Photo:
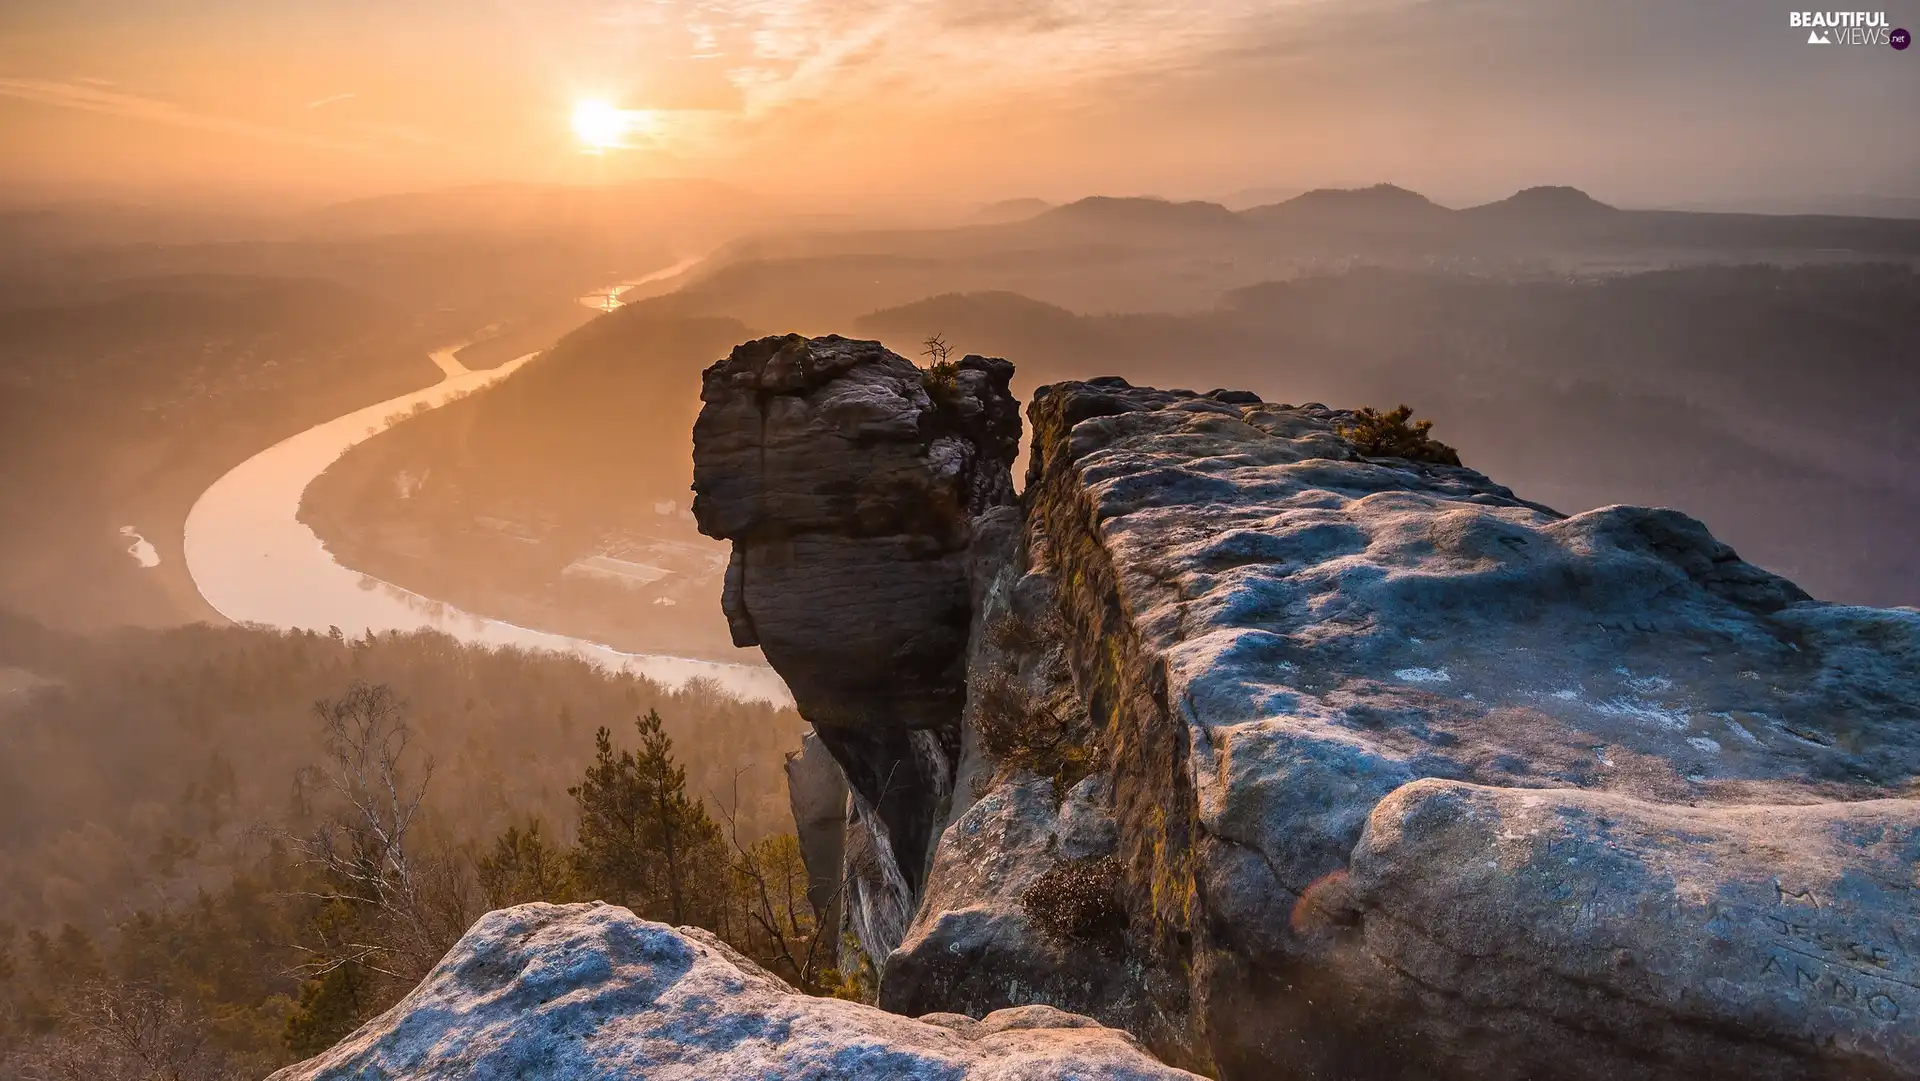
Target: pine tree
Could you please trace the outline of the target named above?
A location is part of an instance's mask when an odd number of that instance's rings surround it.
[[[602,727],[596,734],[596,756],[581,784],[569,789],[580,810],[579,840],[574,851],[574,870],[584,894],[636,909],[641,914],[681,924],[708,919],[720,902],[697,884],[704,878],[694,868],[717,863],[720,831],[702,804],[686,796],[686,771],[676,760],[657,709],[635,719],[641,742],[640,753],[613,750],[609,731]]]
[[[533,817],[524,830],[513,824],[495,842],[493,852],[477,861],[476,871],[488,908],[495,909],[536,901],[563,903],[574,897],[574,879],[564,851],[545,841],[540,820]]]
[[[609,730],[603,726],[595,732],[596,756],[579,785],[567,789],[577,804],[580,817],[578,839],[573,855],[575,874],[585,896],[631,907],[645,896],[646,880],[640,831],[642,809],[649,799],[640,782],[637,763],[630,751],[613,752]]]
[[[671,738],[665,734],[658,711],[651,709],[636,722],[642,740],[638,764],[639,779],[649,798],[641,840],[647,851],[658,854],[659,885],[668,903],[667,914],[672,924],[679,925],[696,920],[689,890],[689,866],[718,847],[721,833],[704,806],[685,794],[686,770],[673,758]],[[701,904],[702,917],[713,905]]]

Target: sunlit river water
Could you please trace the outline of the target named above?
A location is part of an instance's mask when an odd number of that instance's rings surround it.
[[[736,695],[786,704],[791,695],[771,668],[657,654],[630,654],[594,642],[480,617],[338,564],[296,514],[306,487],[347,449],[379,431],[390,418],[424,404],[427,409],[511,375],[534,358],[532,353],[488,371],[467,371],[448,348],[433,355],[446,377],[435,386],[365,407],[288,438],[236,466],[201,494],[185,523],[184,558],[197,588],[210,605],[233,622],[321,630],[336,626],[351,637],[374,631],[434,628],[469,643],[569,652],[613,669],[629,669],[662,682],[678,684],[694,677],[711,678]],[[691,260],[646,279],[659,280],[684,272]]]

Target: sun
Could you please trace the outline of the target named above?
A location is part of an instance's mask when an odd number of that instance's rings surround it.
[[[576,135],[589,151],[598,152],[622,147],[626,136],[633,125],[628,113],[603,101],[586,100],[578,103],[572,113],[571,124]]]

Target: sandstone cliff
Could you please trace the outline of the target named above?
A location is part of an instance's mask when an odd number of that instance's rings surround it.
[[[922,393],[927,377],[874,344],[828,339],[756,342],[709,371],[696,448],[703,528],[736,541],[728,613],[786,677],[852,783],[845,874],[912,913],[851,922],[881,972],[881,1005],[910,1014],[1049,1003],[1131,1029],[1170,1061],[1229,1077],[1906,1077],[1920,1075],[1920,801],[1920,613],[1827,606],[1752,565],[1676,511],[1615,507],[1564,517],[1462,467],[1363,457],[1337,430],[1346,413],[1268,404],[1242,392],[1153,391],[1110,378],[1041,388],[1032,405],[1033,453],[1019,506],[992,472],[1005,464],[1004,363],[968,358],[961,400],[994,424],[967,427]]]

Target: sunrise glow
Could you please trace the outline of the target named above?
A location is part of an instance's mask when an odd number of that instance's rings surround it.
[[[599,100],[587,100],[577,103],[571,118],[571,125],[577,137],[588,151],[598,153],[623,147],[627,135],[634,127],[632,114]]]

